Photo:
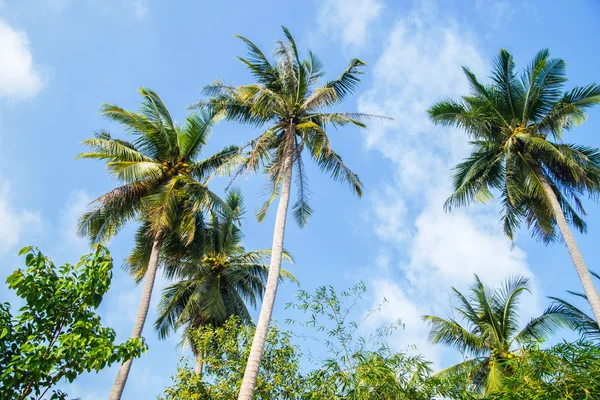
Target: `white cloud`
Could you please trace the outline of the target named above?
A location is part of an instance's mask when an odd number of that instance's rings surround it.
[[[393,186],[389,185],[371,196],[373,220],[373,228],[375,232],[381,240],[391,242],[400,242],[407,238],[409,234],[405,225],[405,221],[407,210],[400,193]]]
[[[365,133],[365,146],[378,152],[391,163],[393,178],[386,181],[371,203],[372,229],[382,241],[384,268],[377,262],[381,274],[370,281],[377,303],[383,294],[389,301],[374,323],[384,323],[401,319],[407,328],[397,333],[392,340],[399,348],[414,344],[430,359],[445,365],[442,348],[427,343],[427,326],[420,318],[425,314],[447,315],[450,311],[448,293],[452,285],[463,291],[467,290],[476,272],[488,286],[495,286],[508,276],[517,274],[533,277],[527,265],[525,252],[517,248],[512,250],[499,225],[494,205],[474,207],[446,214],[441,206],[451,190],[450,169],[469,151],[465,134],[457,130],[432,126],[426,111],[433,103],[447,97],[458,97],[469,90],[460,65],[466,65],[482,76],[487,75],[488,66],[479,52],[477,40],[468,28],[440,15],[431,3],[423,2],[421,6],[396,22],[384,40],[384,49],[374,66],[372,87],[359,99],[359,111],[386,115],[394,118],[393,122],[374,126]],[[522,311],[526,317],[540,311],[535,295]]]
[[[33,97],[41,90],[43,83],[38,67],[34,63],[27,36],[24,32],[16,30],[10,26],[7,22],[0,18],[0,64],[0,98],[4,98],[10,101],[18,101]]]
[[[28,231],[39,231],[41,227],[41,218],[39,214],[28,210],[15,208],[12,202],[10,194],[10,186],[8,182],[0,178],[0,253],[7,252],[17,245],[26,245],[21,242],[21,237]]]
[[[371,23],[379,16],[383,6],[379,0],[326,0],[319,11],[318,20],[321,32],[332,35],[340,39],[344,44],[359,47],[364,45],[369,36],[368,29]]]

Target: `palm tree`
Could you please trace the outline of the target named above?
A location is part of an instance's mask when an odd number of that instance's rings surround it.
[[[518,305],[522,294],[528,290],[528,278],[516,277],[506,280],[500,289],[492,290],[484,285],[475,274],[475,282],[471,288],[471,294],[467,297],[456,289],[452,288],[459,305],[453,308],[467,325],[463,324],[453,317],[449,319],[428,315],[423,317],[430,325],[430,340],[435,344],[440,343],[459,350],[467,359],[438,373],[441,378],[466,374],[475,392],[493,392],[501,386],[503,377],[510,373],[509,359],[513,358],[519,351],[516,346],[543,340],[560,326],[560,321],[552,315],[543,315],[530,321],[523,329],[519,331]]]
[[[483,85],[469,69],[463,68],[471,87],[471,93],[459,100],[445,100],[434,105],[429,111],[432,121],[436,124],[455,126],[466,131],[472,139],[473,153],[455,168],[454,179],[455,191],[445,203],[446,210],[476,201],[490,201],[494,189],[500,192],[504,231],[512,240],[523,219],[532,230],[533,235],[547,243],[558,240],[557,226],[567,247],[597,320],[600,321],[600,299],[569,227],[569,223],[583,233],[587,227],[581,216],[586,214],[581,201],[581,195],[597,196],[600,192],[600,150],[582,145],[562,143],[562,133],[585,122],[585,109],[600,103],[600,85],[591,84],[564,92],[566,63],[562,60],[550,58],[548,50],[541,50],[519,78],[515,72],[513,57],[505,50],[501,50],[495,61],[491,84]]]
[[[143,98],[139,113],[127,111],[117,106],[108,104],[103,105],[101,111],[104,116],[123,125],[128,133],[134,135],[133,143],[111,137],[108,132],[101,132],[82,142],[93,151],[81,153],[77,158],[105,159],[107,169],[123,184],[98,198],[92,204],[92,209],[81,216],[77,230],[80,235],[89,237],[92,242],[103,242],[114,236],[129,221],[140,221],[137,238],[150,244],[142,261],[143,268],[137,270],[136,280],[145,279],[140,305],[131,337],[135,338],[141,336],[148,310],[162,246],[173,235],[184,243],[191,244],[204,211],[220,206],[222,201],[206,187],[206,182],[215,174],[225,172],[229,166],[237,161],[238,151],[237,147],[229,147],[203,160],[197,159],[210,134],[211,127],[216,120],[216,115],[207,112],[190,114],[182,126],[176,125],[165,105],[155,92],[143,87],[140,91]],[[121,367],[110,394],[109,399],[120,399],[131,367],[131,361],[127,361]]]
[[[269,125],[265,132],[249,142],[245,149],[246,159],[238,172],[256,170],[263,164],[271,186],[271,196],[257,212],[259,221],[262,221],[272,201],[279,195],[279,203],[276,216],[270,265],[265,294],[240,393],[239,399],[250,400],[255,388],[259,367],[276,296],[292,177],[292,173],[295,166],[299,198],[293,207],[293,214],[300,226],[304,226],[312,213],[308,200],[308,191],[302,155],[304,149],[324,172],[329,172],[334,179],[346,182],[358,196],[362,194],[362,183],[331,147],[325,128],[330,125],[337,127],[349,124],[365,128],[364,121],[374,116],[364,114],[340,112],[324,113],[323,109],[341,102],[356,89],[364,62],[354,58],[340,76],[319,87],[319,79],[324,75],[321,62],[311,51],[305,60],[300,59],[296,45],[289,31],[282,27],[288,42],[278,41],[274,52],[275,62],[271,63],[257,46],[245,37],[238,36],[247,46],[249,53],[248,58],[239,58],[256,79],[257,83],[235,87],[227,86],[218,81],[204,88],[204,93],[213,98],[198,102],[197,106],[216,112],[223,112],[227,119],[258,126]]]
[[[239,191],[230,191],[225,201],[230,211],[211,211],[209,224],[205,232],[204,244],[200,246],[190,246],[174,251],[166,250],[164,265],[167,275],[172,278],[176,278],[178,282],[164,289],[159,308],[159,315],[155,325],[161,338],[165,338],[173,331],[184,328],[183,341],[189,343],[196,358],[196,373],[201,373],[203,355],[193,342],[192,333],[199,328],[207,325],[220,326],[231,316],[236,315],[245,323],[252,323],[252,319],[246,306],[246,302],[254,307],[262,297],[269,267],[264,262],[271,250],[246,251],[240,244],[243,235],[237,223],[244,215],[243,199]],[[280,272],[280,278],[297,282],[296,278],[283,268]],[[284,251],[283,256],[287,261],[291,261],[291,257]]]
[[[566,300],[555,297],[548,297],[554,301],[546,310],[544,314],[551,314],[563,322],[563,324],[579,332],[584,339],[596,341],[600,343],[600,328],[597,321],[591,316],[576,306]],[[588,301],[587,297],[584,293],[578,292],[568,291],[568,293]],[[600,275],[593,271],[589,271],[596,279],[600,280]]]

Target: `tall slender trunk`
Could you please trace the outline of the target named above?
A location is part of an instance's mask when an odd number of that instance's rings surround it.
[[[155,234],[147,271],[139,308],[132,333],[130,338],[136,338],[140,337],[142,332],[147,315],[158,266],[160,250],[163,242],[163,235],[161,231]],[[124,362],[121,366],[109,395],[109,400],[120,400],[131,368],[132,359]]]
[[[199,375],[202,374],[203,370],[203,353],[200,351],[195,354],[195,374]]]
[[[294,145],[295,130],[291,123],[290,127],[286,133],[287,140],[282,163],[283,177],[280,196],[275,223],[271,257],[265,293],[249,356],[239,394],[238,400],[252,400],[255,388],[266,339],[274,305],[277,290],[281,264],[285,229],[289,201],[293,167]]]
[[[542,177],[542,186],[549,200],[556,218],[558,226],[570,254],[574,265],[583,287],[585,293],[593,311],[596,321],[600,324],[600,297],[594,285],[591,274],[586,266],[579,249],[566,220],[562,209],[554,192],[548,183]]]

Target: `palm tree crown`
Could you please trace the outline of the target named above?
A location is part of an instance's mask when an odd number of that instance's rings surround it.
[[[322,61],[310,51],[306,59],[301,60],[294,40],[287,28],[282,27],[288,42],[278,41],[274,54],[275,62],[271,63],[255,44],[243,36],[237,36],[247,44],[249,54],[247,58],[239,58],[251,72],[257,83],[235,87],[225,85],[218,81],[204,88],[204,93],[212,97],[208,100],[200,101],[196,106],[216,112],[224,112],[227,119],[259,126],[269,124],[266,131],[246,145],[246,157],[239,172],[246,170],[257,170],[262,163],[265,167],[272,187],[272,195],[258,212],[259,221],[263,219],[271,202],[277,197],[284,172],[284,155],[292,151],[299,197],[293,207],[294,215],[300,225],[304,226],[312,213],[308,200],[308,190],[302,155],[304,148],[323,171],[329,172],[334,179],[348,183],[357,195],[361,195],[363,186],[357,175],[353,173],[332,148],[326,130],[327,126],[341,127],[350,124],[365,128],[366,119],[382,117],[359,113],[337,112],[327,113],[321,112],[325,108],[332,107],[341,102],[356,89],[364,62],[358,59],[352,59],[348,67],[337,78],[319,86],[319,80],[324,76]]]
[[[580,195],[587,193],[594,196],[600,193],[600,151],[594,148],[562,142],[563,132],[581,124],[586,118],[585,109],[600,103],[600,85],[592,84],[564,92],[566,63],[562,60],[550,58],[548,50],[541,50],[519,78],[515,71],[513,57],[505,50],[501,50],[495,61],[491,84],[483,85],[470,70],[463,67],[472,92],[458,100],[446,100],[434,105],[429,111],[433,123],[460,127],[472,137],[473,153],[456,167],[454,175],[455,191],[445,204],[446,209],[469,204],[474,200],[485,201],[492,199],[492,190],[500,191],[504,230],[511,240],[523,219],[531,228],[535,236],[548,243],[557,239],[556,220],[550,202],[544,191],[544,184],[548,184],[556,196],[568,222],[583,232],[587,227],[581,216],[585,214]]]
[[[98,132],[95,137],[82,142],[93,150],[79,154],[77,158],[105,159],[107,169],[123,184],[95,200],[92,209],[81,217],[78,230],[80,234],[87,236],[94,242],[106,241],[116,234],[128,221],[137,219],[144,222],[144,233],[151,236],[157,232],[175,231],[185,243],[190,243],[194,236],[196,224],[195,219],[201,217],[201,212],[221,204],[221,200],[207,188],[206,181],[215,174],[224,172],[237,162],[238,150],[235,146],[228,147],[204,160],[197,160],[210,135],[211,127],[217,119],[216,115],[205,111],[188,115],[183,126],[177,126],[162,100],[151,89],[143,88],[139,91],[144,98],[139,113],[131,112],[114,105],[106,104],[102,106],[102,114],[124,126],[135,138],[133,142],[114,138],[106,131]]]
[[[270,254],[270,250],[247,251],[240,244],[243,236],[238,224],[244,213],[243,198],[238,191],[230,191],[226,197],[227,210],[211,211],[203,246],[191,246],[182,251],[165,251],[164,264],[168,276],[177,279],[176,283],[164,289],[163,296],[159,305],[159,316],[154,326],[162,337],[166,337],[174,330],[184,327],[184,340],[189,341],[189,331],[210,324],[216,326],[222,325],[231,315],[239,316],[244,323],[253,322],[245,303],[254,307],[262,297],[269,267],[265,263],[265,259]],[[297,282],[295,277],[286,270],[281,270],[279,277]],[[292,260],[286,252],[285,257],[288,262]]]
[[[476,391],[494,391],[500,387],[503,376],[509,373],[506,361],[514,357],[519,345],[543,340],[560,326],[558,319],[551,315],[543,315],[530,321],[524,328],[520,330],[518,307],[521,295],[528,290],[528,278],[518,277],[506,280],[500,289],[495,290],[485,287],[477,275],[468,297],[454,288],[452,289],[459,304],[454,309],[466,324],[462,324],[454,317],[449,319],[428,315],[423,318],[430,324],[430,340],[435,344],[440,343],[459,350],[468,360],[440,372],[441,375],[454,375],[464,373],[468,375]]]

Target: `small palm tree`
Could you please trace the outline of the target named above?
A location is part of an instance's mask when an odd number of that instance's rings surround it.
[[[237,223],[244,215],[243,199],[239,191],[230,191],[225,201],[228,207],[227,211],[211,211],[209,223],[205,231],[204,243],[200,246],[187,246],[181,249],[165,249],[164,264],[167,275],[179,281],[164,289],[159,308],[159,315],[155,325],[160,337],[164,338],[177,329],[184,328],[183,341],[189,343],[196,358],[196,373],[201,373],[203,355],[197,349],[191,337],[191,332],[205,325],[221,326],[230,316],[236,315],[245,323],[253,323],[245,303],[255,307],[258,300],[262,298],[269,268],[264,262],[271,250],[246,251],[240,244],[243,236]],[[280,278],[297,282],[296,278],[283,268],[280,272]],[[284,257],[288,262],[292,259],[284,251]]]
[[[301,227],[305,225],[312,212],[308,199],[308,190],[302,155],[307,153],[324,172],[329,172],[334,179],[346,182],[357,195],[362,195],[362,183],[331,147],[326,130],[327,126],[339,127],[349,125],[365,127],[364,121],[374,116],[365,114],[340,112],[326,113],[322,109],[331,107],[341,102],[356,89],[364,62],[353,58],[346,70],[337,78],[319,87],[319,80],[324,75],[321,62],[311,51],[306,59],[301,60],[294,40],[288,29],[282,28],[288,42],[278,41],[274,54],[275,62],[271,63],[257,46],[245,37],[238,36],[248,47],[249,57],[240,59],[256,79],[257,83],[235,87],[227,86],[218,81],[204,88],[204,92],[212,99],[199,102],[197,106],[218,113],[223,113],[227,119],[258,126],[269,125],[264,133],[248,143],[246,157],[239,172],[259,169],[260,164],[264,165],[271,187],[271,196],[258,211],[258,219],[262,221],[272,201],[279,196],[279,204],[276,216],[270,265],[265,295],[241,389],[239,399],[250,400],[253,394],[276,295],[293,171],[295,167],[299,198],[293,207],[294,216]]]
[[[468,68],[463,68],[471,87],[471,94],[459,100],[448,100],[435,104],[429,111],[432,121],[437,124],[454,126],[465,130],[472,139],[473,153],[455,168],[454,179],[455,191],[444,205],[448,211],[457,206],[465,206],[476,200],[485,202],[493,198],[492,189],[500,192],[504,230],[511,239],[523,220],[532,230],[534,236],[548,243],[557,240],[559,231],[567,247],[597,320],[600,321],[600,299],[568,224],[583,232],[587,229],[582,217],[585,213],[580,196],[587,194],[595,198],[600,192],[600,150],[582,145],[562,143],[562,133],[582,124],[586,118],[585,110],[600,103],[600,85],[591,84],[564,92],[566,63],[562,60],[550,58],[548,50],[541,50],[519,79],[514,70],[513,57],[504,49],[496,59],[491,84],[484,86]]]
[[[131,142],[114,138],[107,132],[100,132],[93,138],[82,141],[93,151],[81,153],[77,158],[105,159],[107,169],[123,184],[98,198],[92,204],[92,209],[81,216],[77,233],[90,238],[92,242],[103,242],[114,236],[129,221],[140,222],[137,239],[144,242],[147,250],[139,261],[135,276],[138,281],[145,278],[140,305],[131,337],[135,338],[141,336],[148,310],[162,246],[174,236],[188,245],[196,235],[196,227],[201,226],[202,212],[221,206],[222,201],[206,187],[206,183],[214,174],[224,172],[237,161],[238,151],[237,147],[229,147],[203,160],[197,159],[206,142],[217,116],[207,112],[191,114],[187,117],[183,126],[176,125],[165,105],[153,90],[142,88],[140,92],[143,98],[139,113],[127,111],[114,105],[102,105],[102,115],[122,124],[135,139]],[[120,399],[131,367],[131,360],[121,366],[109,398]]]
[[[597,321],[591,316],[566,300],[555,297],[548,297],[554,301],[546,310],[544,314],[551,314],[563,322],[563,324],[579,332],[584,339],[596,341],[596,342],[600,343],[600,328]],[[568,293],[588,301],[587,297],[584,293],[578,292],[568,291]],[[600,281],[600,275],[593,271],[589,271],[596,279]]]
[[[438,373],[439,376],[448,376],[466,375],[476,392],[493,392],[502,385],[502,378],[511,372],[507,360],[513,358],[519,351],[516,345],[540,341],[552,334],[561,324],[555,316],[545,314],[530,321],[523,329],[519,330],[518,304],[523,293],[528,291],[528,278],[520,277],[507,279],[501,289],[495,290],[485,287],[476,274],[474,284],[471,288],[471,294],[467,297],[454,288],[452,288],[459,305],[453,309],[466,324],[462,324],[454,317],[449,319],[428,315],[423,317],[430,325],[430,340],[435,344],[440,343],[458,350],[468,359]]]

